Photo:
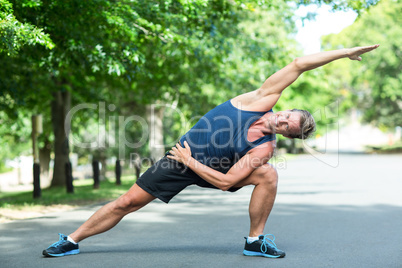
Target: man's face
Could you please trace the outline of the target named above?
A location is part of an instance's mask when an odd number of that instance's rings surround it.
[[[300,129],[300,124],[301,114],[298,112],[293,112],[289,110],[285,110],[287,111],[280,111],[271,115],[268,119],[268,127],[272,132],[286,136],[293,134],[299,134],[301,130]]]

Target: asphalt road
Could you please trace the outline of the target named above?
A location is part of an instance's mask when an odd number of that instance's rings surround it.
[[[275,234],[278,247],[286,251],[287,255],[284,259],[271,259],[243,256],[244,237],[248,232],[248,202],[252,187],[245,188],[236,193],[226,193],[215,190],[190,187],[177,196],[169,205],[156,201],[139,211],[128,216],[111,231],[88,239],[80,243],[81,254],[58,258],[42,258],[41,251],[59,238],[57,232],[69,234],[91,215],[99,206],[86,207],[66,212],[49,214],[43,217],[0,224],[0,267],[278,267],[402,267],[402,167],[402,155],[355,155],[331,155],[325,160],[319,160],[308,154],[291,160],[281,159],[276,163],[280,176],[279,194],[265,231]]]

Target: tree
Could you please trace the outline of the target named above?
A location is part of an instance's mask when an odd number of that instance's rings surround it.
[[[392,128],[402,125],[402,118],[400,112],[402,108],[402,61],[401,63],[402,54],[400,44],[402,41],[402,21],[400,15],[402,11],[402,4],[400,1],[384,0],[360,15],[355,23],[338,34],[328,36],[323,39],[323,43],[326,48],[336,48],[357,46],[365,44],[380,44],[380,47],[375,52],[363,57],[362,62],[357,65],[352,62],[340,62],[333,66],[331,70],[334,76],[343,79],[337,79],[343,83],[337,85],[342,91],[349,104],[348,107],[357,107],[363,110],[364,114],[363,120],[384,128]]]
[[[210,5],[205,1],[186,2],[170,1],[160,2],[128,1],[110,1],[102,0],[94,2],[80,1],[38,1],[13,1],[14,14],[16,18],[26,24],[31,24],[46,30],[55,45],[52,51],[35,47],[23,47],[14,58],[4,57],[5,65],[15,67],[16,73],[10,67],[2,72],[2,85],[4,99],[11,98],[20,110],[22,105],[31,110],[41,110],[52,102],[51,109],[55,149],[55,160],[53,185],[64,185],[64,166],[69,160],[68,132],[63,123],[72,101],[100,100],[114,97],[116,90],[110,87],[118,85],[123,97],[134,95],[133,101],[140,103],[150,103],[154,96],[162,96],[169,88],[158,85],[158,81],[164,81],[167,77],[168,64],[161,74],[153,74],[155,64],[151,62],[146,66],[147,61],[159,62],[152,55],[160,55],[172,63],[193,49],[211,30],[211,24],[206,22],[210,16],[218,20],[228,15],[233,5],[223,2],[214,2]],[[151,79],[138,80],[149,76],[156,86],[150,87],[146,84]],[[10,113],[16,112],[14,108],[7,107]],[[188,60],[193,56],[183,58]]]

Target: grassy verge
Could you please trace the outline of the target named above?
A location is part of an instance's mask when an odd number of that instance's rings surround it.
[[[402,141],[398,141],[392,145],[376,146],[370,146],[368,147],[368,151],[372,153],[402,153]]]
[[[122,184],[117,186],[114,181],[101,181],[99,189],[93,189],[93,179],[74,181],[74,194],[67,194],[65,187],[56,187],[42,190],[42,197],[38,199],[33,199],[32,195],[32,191],[26,192],[20,192],[14,193],[10,192],[6,193],[0,193],[0,222],[6,222],[12,220],[36,217],[49,212],[71,209],[80,206],[89,205],[112,200],[124,193],[134,184],[134,176],[129,176],[125,177],[122,177]]]
[[[6,173],[12,171],[13,169],[12,167],[8,167],[1,165],[1,162],[0,164],[0,174],[2,173]]]

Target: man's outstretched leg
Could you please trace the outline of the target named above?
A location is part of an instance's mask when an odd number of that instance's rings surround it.
[[[94,213],[90,218],[68,237],[60,234],[60,240],[43,251],[43,255],[48,256],[61,256],[79,254],[78,243],[86,238],[106,231],[114,227],[124,216],[141,208],[156,198],[142,189],[136,184],[134,184],[129,191],[124,194],[114,201],[107,204]]]
[[[247,178],[238,185],[234,186],[255,185],[250,201],[249,207],[250,225],[250,231],[244,248],[243,254],[249,256],[259,256],[275,258],[280,258],[285,256],[286,253],[276,248],[276,244],[274,243],[275,237],[272,235],[263,235],[266,222],[271,211],[276,197],[277,190],[278,176],[275,168],[268,164],[266,164],[255,170],[248,178]]]

